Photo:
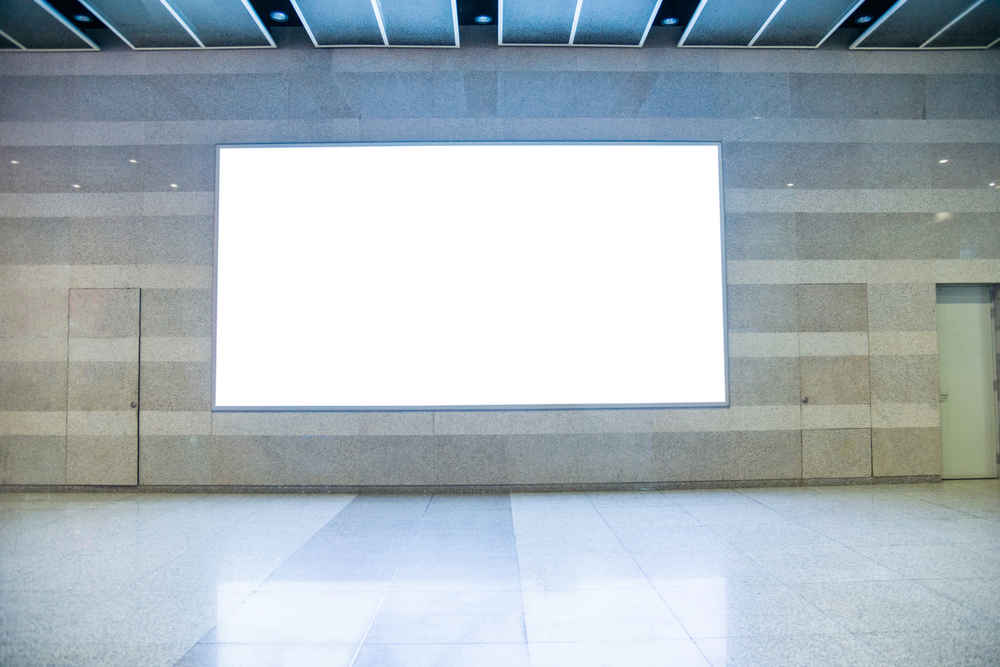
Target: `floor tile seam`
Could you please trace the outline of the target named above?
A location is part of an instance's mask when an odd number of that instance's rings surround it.
[[[528,643],[527,624],[527,616],[524,597],[525,590],[524,589],[523,574],[521,564],[521,554],[520,541],[518,537],[517,522],[515,517],[514,496],[512,493],[507,493],[508,501],[508,510],[510,518],[513,537],[514,561],[520,601],[521,619],[521,635],[525,643]]]
[[[238,604],[234,606],[234,612],[242,607],[268,583],[276,572],[291,558],[297,553],[321,530],[332,521],[358,497],[354,495],[350,501],[342,505],[331,518],[321,525],[300,543],[296,549],[282,559],[266,574],[257,578],[242,596]],[[204,638],[210,635],[219,628],[217,622],[197,639],[186,649],[185,653],[198,644],[203,642]],[[256,507],[244,514],[241,524],[251,521],[261,513],[265,508],[261,507]],[[211,534],[218,536],[223,531],[232,529],[228,526],[223,526]],[[180,554],[170,564],[181,558],[190,551],[189,547]]]
[[[819,606],[820,605],[806,596],[802,589],[803,585],[810,585],[806,582],[796,582],[795,585],[782,582],[782,587],[787,588],[792,594],[809,608],[820,615],[820,617],[830,622],[836,627],[841,628],[840,632],[827,634],[848,634],[852,631],[850,625],[844,620],[840,618],[831,610],[827,610]],[[812,585],[823,584],[830,585],[842,582],[812,582]]]
[[[687,638],[695,647],[707,665],[712,665],[711,661],[700,646],[695,642],[694,637],[690,631],[654,583],[646,571],[633,555],[625,546],[617,532],[612,528],[603,514],[593,501],[593,499],[588,497],[590,503],[594,510],[604,523],[608,530],[613,534],[623,550],[632,561],[636,568],[641,572],[652,591],[661,602],[684,633]]]
[[[365,629],[359,638],[352,656],[348,664],[351,667],[356,664],[363,649],[390,592],[393,588],[402,562],[395,562],[388,578],[388,584],[380,593],[380,597],[372,612]],[[425,517],[435,494],[429,494],[427,498],[420,516],[409,530],[410,534],[398,551],[404,552],[414,542],[419,531],[419,522]]]
[[[961,596],[956,595],[954,596],[928,587],[924,582],[929,581],[948,581],[948,579],[941,580],[939,579],[912,579],[907,581],[914,583],[924,590],[930,593],[936,598],[945,599],[958,605],[968,612],[980,615],[993,615],[1000,619],[1000,610],[990,612],[986,612],[973,606]],[[978,580],[981,578],[975,578],[971,580]]]
[[[834,543],[843,547],[854,554],[858,557],[871,563],[871,564],[901,575],[899,571],[887,566],[882,563],[858,550],[857,545],[853,545],[840,538],[834,537],[818,531],[805,525],[799,524],[798,525]]]
[[[357,495],[353,494],[351,500],[339,507],[335,513],[325,522],[319,526],[306,537],[301,542],[293,551],[280,560],[270,572],[263,576],[255,587],[253,593],[257,592],[272,580],[273,575],[286,564],[289,560],[302,551],[302,549],[333,521],[349,506],[357,499]],[[258,515],[265,508],[255,508],[249,515],[245,521],[249,521]]]

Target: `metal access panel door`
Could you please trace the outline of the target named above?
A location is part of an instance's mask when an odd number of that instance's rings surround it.
[[[995,392],[996,368],[996,351],[990,287],[985,285],[947,285],[937,287],[937,323],[940,359],[940,410],[942,445],[942,478],[997,478],[997,404]]]
[[[67,484],[137,486],[138,477],[139,289],[70,289],[69,300],[67,461]]]

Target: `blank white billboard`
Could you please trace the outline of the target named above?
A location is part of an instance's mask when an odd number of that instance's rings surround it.
[[[727,396],[720,156],[718,144],[621,143],[542,144],[538,143],[225,146],[219,148],[214,392],[216,409],[324,409],[520,407],[592,407],[725,404]]]

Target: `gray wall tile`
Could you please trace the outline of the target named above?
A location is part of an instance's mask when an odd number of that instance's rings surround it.
[[[210,216],[179,216],[175,217],[144,217],[136,219],[135,228],[135,259],[138,264],[192,264],[213,265],[215,260],[214,255],[214,219]]]
[[[919,475],[941,475],[941,445],[940,430],[936,428],[875,428],[872,432],[872,454],[874,475],[877,477]]]
[[[726,479],[731,476],[733,454],[732,441],[726,432],[678,432],[676,433],[653,433],[651,442],[652,456],[652,470],[656,478],[666,481],[716,481]]]
[[[992,74],[949,74],[927,76],[926,91],[926,108],[927,118],[944,118],[948,119],[967,118],[996,118],[1000,103],[1000,75]]]
[[[71,435],[66,438],[66,482],[70,484],[93,485],[124,485],[135,486],[137,478],[137,459],[138,453],[136,436],[89,436]]]
[[[732,405],[769,405],[798,404],[800,398],[799,375],[799,358],[734,358],[730,360],[730,397]]]
[[[66,482],[65,466],[66,448],[66,439],[62,436],[0,436],[0,484],[61,484]]]
[[[0,218],[0,264],[68,264],[70,253],[70,222],[65,219]]]
[[[900,403],[920,403],[937,404],[939,389],[939,365],[937,356],[925,356],[875,356],[871,358],[871,388],[873,399],[881,402]]]
[[[437,464],[439,471],[439,483],[492,484],[504,484],[518,479],[510,474],[508,459],[507,442],[505,436],[487,435],[463,435],[461,436],[440,436],[436,437],[437,449]]]
[[[107,219],[77,219],[71,223],[71,249],[70,258],[72,264],[93,265],[125,265],[137,263],[135,224],[135,218],[111,218]]]
[[[657,102],[655,90],[660,83],[656,74],[619,72],[500,72],[497,76],[497,114],[502,117],[632,117],[638,113],[641,106],[653,115],[672,115],[655,113],[666,108]],[[693,115],[714,115],[703,113],[697,113]]]
[[[212,436],[205,435],[163,436],[144,435],[139,453],[140,461],[140,483],[154,485],[163,484],[186,485],[209,484],[214,482],[211,467],[214,455],[214,440]]]
[[[872,259],[872,250],[869,241],[864,216],[856,214],[798,213],[796,217],[795,239],[796,243],[796,258],[807,260],[850,259],[848,260]]]
[[[906,283],[902,284],[868,284],[870,327],[872,331],[930,331],[936,329],[936,292],[934,283]]]
[[[801,392],[803,397],[807,397],[810,405],[855,405],[866,404],[870,402],[869,385],[869,357],[805,357],[800,360],[801,374]]]
[[[86,411],[128,410],[132,402],[138,399],[139,370],[137,363],[121,362],[105,362],[70,362],[68,372],[68,410]],[[137,350],[138,344],[137,338],[134,344]]]
[[[550,435],[516,435],[507,437],[507,455],[511,478],[526,484],[608,482],[641,482],[655,479],[653,472],[652,436],[648,434],[554,434]]]
[[[871,446],[872,438],[870,429],[825,429],[821,430],[803,430],[802,435],[802,455],[803,475],[806,479],[868,477],[872,475],[871,460]]]
[[[212,291],[208,289],[142,289],[142,336],[213,336],[213,298]]]
[[[142,362],[140,370],[142,381],[142,393],[141,398],[143,409],[152,410],[206,410],[211,408],[211,364],[200,362]]]
[[[807,332],[864,331],[868,329],[867,295],[866,284],[808,284],[798,286],[799,331]]]
[[[996,214],[986,214],[979,216],[966,215],[958,217],[955,224],[958,228],[958,257],[964,259],[1000,258],[1000,213]]]
[[[32,289],[5,289],[0,286],[0,337],[6,338],[25,337],[66,337],[68,322],[68,290]]]
[[[802,474],[802,452],[800,436],[797,431],[749,431],[729,433],[731,453],[735,467],[730,473],[728,479],[750,480],[769,479],[787,479],[800,478]]]
[[[36,362],[0,362],[0,410],[16,410],[39,411],[66,410],[66,362]]]
[[[726,254],[728,260],[761,260],[765,259],[788,260],[797,258],[796,235],[796,216],[792,214],[773,214],[729,213],[725,220],[725,232]]]
[[[955,214],[953,218],[947,221],[936,220],[934,214],[908,214],[891,213],[867,215],[862,218],[865,229],[864,239],[870,253],[870,258],[875,260],[896,259],[958,258],[959,254],[959,230],[962,220],[974,221],[981,216],[974,214]]]
[[[926,79],[923,75],[897,74],[835,74],[814,73],[810,74],[790,74],[792,116],[814,118],[922,118],[924,114]]]
[[[71,289],[69,293],[69,336],[74,337],[125,337],[138,335],[139,303],[139,291],[135,289]]]
[[[637,115],[647,117],[744,118],[787,118],[790,114],[790,92],[788,75],[783,73],[760,73],[664,72],[657,76],[647,96],[642,102]]]
[[[786,332],[797,331],[799,327],[797,290],[794,285],[732,285],[728,285],[727,303],[728,329],[737,332]]]
[[[801,188],[849,189],[854,188],[930,188],[939,173],[956,174],[956,170],[937,169],[935,154],[928,145],[900,143],[885,144],[867,143],[756,143],[728,142],[725,147],[725,181],[728,187],[753,188],[781,188],[790,182]],[[951,153],[966,153],[966,162],[971,162],[969,152],[974,153],[980,162],[988,161],[986,145],[974,144],[962,151],[955,149]],[[955,180],[950,187],[967,187],[964,181]]]

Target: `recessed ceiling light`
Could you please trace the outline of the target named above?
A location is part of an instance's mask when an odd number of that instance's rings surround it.
[[[938,160],[938,163],[944,165],[942,164],[947,164],[951,161],[950,160],[946,158],[943,158]]]
[[[17,165],[21,163],[18,160],[14,159],[13,159],[9,161],[11,165]]]
[[[869,15],[861,15],[856,18],[855,23],[862,25],[869,23],[873,20],[873,17]]]
[[[85,14],[77,14],[73,16],[74,20],[81,23],[88,23],[92,20],[90,16]]]
[[[278,22],[285,22],[290,18],[286,12],[278,10],[270,12],[269,16],[273,21]]]
[[[128,161],[131,164],[137,164],[138,162],[137,160],[133,158],[129,158]]]
[[[178,188],[178,184],[174,183],[171,183],[169,188],[176,189]]]
[[[679,24],[679,19],[675,17],[666,17],[661,20],[661,25],[666,26],[670,26]]]
[[[72,184],[72,188],[75,189],[80,189],[81,187],[81,185],[79,184]]]
[[[989,187],[996,187],[996,182],[990,182],[989,185]]]
[[[793,188],[795,184],[790,182],[788,183],[786,183],[786,187]]]
[[[475,23],[484,25],[492,23],[493,17],[489,15],[482,14],[477,16],[473,19]]]

